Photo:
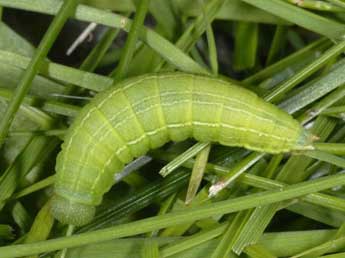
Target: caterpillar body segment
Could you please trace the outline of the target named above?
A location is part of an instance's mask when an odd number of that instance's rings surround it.
[[[75,225],[82,225],[92,220],[95,210],[95,206],[101,203],[103,194],[108,191],[113,184],[114,173],[119,172],[125,165],[136,157],[143,155],[150,149],[157,148],[169,141],[182,141],[191,137],[199,141],[219,143],[228,146],[239,146],[261,152],[278,153],[311,148],[311,137],[298,122],[288,114],[273,105],[262,100],[250,91],[222,80],[196,75],[180,73],[170,73],[168,74],[146,75],[123,81],[113,88],[99,94],[84,107],[69,129],[57,159],[56,169],[57,175],[55,186],[55,195],[52,205],[52,210],[55,217],[62,222]]]

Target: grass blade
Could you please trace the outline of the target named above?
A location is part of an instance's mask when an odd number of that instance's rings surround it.
[[[341,37],[345,33],[345,29],[342,24],[321,16],[292,5],[283,1],[279,0],[241,0],[247,3],[257,7],[284,19],[290,22],[330,38],[337,38]]]
[[[43,63],[46,56],[57,36],[59,32],[62,28],[67,19],[74,13],[75,9],[78,4],[78,0],[66,0],[59,11],[57,15],[52,22],[41,42],[37,49],[35,54],[23,76],[17,87],[13,97],[10,102],[4,115],[0,123],[0,147],[4,141],[15,115],[18,110],[20,105],[28,91],[30,89],[31,83],[39,68]]]
[[[139,5],[138,5],[134,20],[130,28],[130,30],[118,65],[116,69],[111,76],[115,81],[119,81],[127,75],[129,65],[134,54],[135,48],[137,41],[139,32],[141,31],[148,8],[150,0],[141,0]]]
[[[142,258],[160,258],[160,256],[158,242],[153,239],[147,239],[144,244],[144,245],[142,253]]]
[[[303,154],[305,155],[312,158],[329,163],[337,166],[343,168],[345,168],[345,159],[339,157],[322,151],[315,150],[313,151],[307,151]]]
[[[255,64],[256,60],[257,51],[258,45],[258,23],[241,22],[237,22],[235,29],[235,41],[234,62],[233,66],[235,70],[243,70],[253,68]]]
[[[268,191],[264,193],[254,194],[208,205],[187,209],[181,212],[176,212],[120,225],[106,229],[96,231],[47,241],[30,244],[15,245],[3,247],[0,247],[0,258],[11,258],[34,254],[82,245],[100,242],[112,239],[134,235],[151,231],[166,227],[197,220],[221,214],[230,213],[255,207],[265,205],[295,198],[345,184],[345,174],[340,174],[297,184],[285,187],[276,191]]]
[[[198,64],[182,51],[173,44],[152,30],[144,27],[139,34],[139,38],[143,41],[159,54],[163,58],[174,66],[183,71],[194,73],[208,74],[209,72]],[[74,18],[82,21],[93,22],[115,28],[119,28],[129,32],[132,22],[131,20],[123,16],[117,14],[83,5],[79,5],[76,10]],[[33,0],[29,2],[25,0],[0,0],[0,5],[4,6],[50,14],[53,15],[57,13],[62,3],[58,0]]]
[[[24,243],[31,243],[35,242],[42,241],[48,238],[54,222],[54,219],[50,211],[50,201],[48,201],[41,209],[37,215],[25,239]],[[35,258],[39,256],[37,256],[31,256],[27,258]]]
[[[189,183],[185,201],[186,205],[190,204],[194,198],[201,183],[205,170],[210,150],[211,150],[211,144],[209,144],[197,154],[193,168],[191,176]]]
[[[303,69],[290,79],[274,89],[274,90],[267,95],[265,97],[266,100],[275,102],[281,98],[286,92],[290,90],[294,87],[299,83],[319,69],[328,62],[343,52],[345,48],[345,41],[342,42],[332,47],[316,60],[312,63]]]
[[[209,145],[209,143],[206,143],[198,142],[191,147],[166,165],[161,169],[159,173],[164,177],[171,173],[174,170],[180,166],[188,160],[193,157]]]

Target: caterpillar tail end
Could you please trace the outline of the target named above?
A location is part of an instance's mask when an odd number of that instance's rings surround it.
[[[52,205],[51,210],[54,217],[59,221],[64,224],[68,224],[76,226],[81,226],[91,222],[95,214],[95,207],[90,205],[83,204],[74,202],[63,197],[55,194],[52,200]]]

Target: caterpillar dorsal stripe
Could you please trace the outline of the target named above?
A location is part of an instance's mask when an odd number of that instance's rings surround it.
[[[224,80],[198,75],[179,73],[145,75],[122,81],[113,87],[99,94],[87,104],[73,122],[67,133],[57,160],[56,171],[55,195],[52,204],[52,210],[55,217],[62,222],[75,225],[82,225],[91,221],[95,212],[95,207],[101,203],[103,194],[108,191],[113,184],[114,174],[122,170],[125,165],[136,157],[143,155],[149,150],[163,145],[169,141],[182,141],[188,138],[192,138],[202,142],[213,142],[228,146],[240,146],[252,150],[270,153],[280,153],[311,148],[312,137],[301,125],[288,114],[275,106],[261,99],[254,93]]]

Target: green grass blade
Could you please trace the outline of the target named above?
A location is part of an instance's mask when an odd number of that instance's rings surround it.
[[[88,89],[96,91],[102,91],[109,87],[113,85],[114,81],[113,79],[108,77],[92,73],[87,72],[77,69],[58,64],[52,62],[44,61],[45,67],[46,68],[39,70],[40,74],[68,83]],[[10,52],[0,50],[0,58],[1,62],[13,65],[19,67],[23,69],[27,69],[31,59],[27,57],[23,56]]]
[[[259,241],[259,245],[269,251],[270,253],[280,257],[284,257],[293,255],[301,251],[323,243],[333,236],[336,232],[333,230],[317,230],[309,231],[305,231],[285,232],[265,233]],[[184,238],[179,241],[169,244],[165,247],[163,247],[162,251],[163,257],[169,257],[174,254],[182,253],[177,250],[178,247],[181,246],[181,251],[185,250],[183,245],[183,241],[189,244],[188,248],[196,248],[200,245],[210,243],[210,241],[206,242],[206,241],[201,242],[201,232],[200,235],[196,235],[186,238]],[[220,225],[220,226],[212,230],[203,233],[203,237],[207,239],[207,234],[209,233],[209,240],[213,239],[221,235],[225,229],[225,225]],[[169,246],[173,247],[176,242],[176,252],[169,254],[164,252],[165,249],[169,250]],[[219,240],[213,240],[214,246],[210,251],[211,252],[213,251],[216,244],[218,244]],[[196,242],[193,245],[193,240]]]
[[[316,149],[317,150],[333,154],[338,155],[345,155],[345,144],[341,143],[315,143],[314,145]]]
[[[94,71],[100,63],[102,60],[104,56],[116,37],[117,37],[120,31],[120,29],[116,28],[109,28],[101,39],[93,49],[81,65],[79,69],[86,71]]]
[[[0,27],[1,42],[0,43],[0,49],[20,54],[31,57],[34,53],[34,47],[26,40],[18,34],[7,25],[3,22],[0,22],[1,26]]]
[[[331,227],[338,227],[344,222],[345,218],[344,214],[343,212],[339,212],[335,210],[331,211],[327,208],[324,208],[315,203],[315,205],[307,203],[297,203],[291,205],[287,207],[288,210],[296,214],[299,214],[304,217]],[[305,250],[300,250],[300,252],[304,251]],[[310,248],[313,247],[312,245]]]
[[[328,107],[333,105],[334,104],[339,102],[345,95],[345,86],[341,86],[332,92],[322,99],[316,102],[312,106],[309,110],[306,111],[297,118],[301,123],[305,124],[313,119],[319,115]]]
[[[78,4],[78,0],[66,0],[59,11],[57,15],[54,19],[51,24],[38,47],[34,56],[29,65],[27,71],[26,69],[24,73],[22,79],[19,83],[14,95],[8,106],[3,118],[0,123],[0,147],[4,141],[14,117],[18,110],[20,105],[24,98],[30,88],[32,81],[37,73],[38,69],[43,63],[46,56],[57,36],[59,32],[62,28],[64,24],[70,16],[74,13],[75,9]]]
[[[185,202],[187,205],[191,203],[194,198],[201,183],[205,170],[210,150],[211,150],[211,144],[208,144],[205,148],[200,151],[196,156],[195,161],[191,175],[187,191],[186,198]]]
[[[334,239],[326,242],[322,244],[310,249],[303,252],[292,257],[290,258],[302,258],[319,257],[324,253],[330,253],[335,252],[341,250],[343,250],[345,246],[345,237],[339,237],[341,238]]]
[[[314,246],[322,243],[331,237],[336,231],[325,231],[319,230],[311,231],[305,230],[307,231],[280,232],[275,234],[271,233],[266,234],[260,239],[259,244],[267,248],[270,252],[279,257],[289,256],[289,257],[301,251]],[[283,240],[284,244],[282,245],[278,244]],[[274,244],[277,243],[277,245]]]
[[[230,213],[255,207],[265,205],[295,198],[345,184],[345,174],[340,174],[310,181],[300,183],[283,188],[276,191],[269,191],[262,193],[250,195],[220,202],[184,210],[185,211],[170,213],[165,215],[154,217],[116,226],[106,229],[52,240],[30,244],[26,244],[0,247],[0,258],[9,258],[35,254],[59,249],[88,244],[134,235],[151,231],[166,227],[197,220],[221,214]]]
[[[264,247],[258,244],[250,246],[245,249],[245,253],[250,257],[255,258],[276,258],[278,257],[274,255]]]
[[[144,244],[144,245],[141,257],[144,258],[160,258],[160,254],[159,249],[158,242],[153,239],[147,239]]]
[[[284,156],[283,154],[277,154],[279,155],[274,155],[271,159],[268,165],[265,170],[262,174],[262,176],[267,178],[269,179],[274,178],[275,174],[277,171],[277,169],[282,160],[283,160]]]
[[[17,199],[23,197],[27,195],[35,192],[52,185],[53,184],[55,180],[55,176],[53,175],[54,176],[50,176],[40,181],[25,188],[13,194],[12,199]]]
[[[233,65],[234,69],[239,71],[242,70],[253,68],[256,62],[257,51],[258,45],[258,24],[256,23],[241,22],[237,22],[235,26],[235,43],[234,58]]]
[[[344,9],[337,6],[323,1],[313,0],[304,0],[300,2],[296,3],[296,1],[294,0],[284,0],[286,1],[296,5],[303,8],[319,11],[332,12],[344,12]]]
[[[289,113],[293,113],[301,109],[325,95],[337,88],[341,86],[345,81],[345,74],[344,70],[345,68],[345,64],[342,63],[332,71],[315,82],[311,85],[290,98],[283,101],[279,106],[281,108],[285,110]]]
[[[290,24],[282,19],[263,10],[254,7],[239,0],[225,0],[222,7],[217,13],[215,17],[217,20],[236,21],[242,21],[259,23],[278,24]],[[183,15],[196,17],[202,15],[202,9],[198,3],[198,1],[183,0],[175,1],[178,11]]]
[[[279,203],[276,203],[262,207],[257,207],[247,222],[244,226],[242,231],[239,235],[234,244],[233,249],[234,253],[240,254],[246,246],[256,243],[260,237],[278,209],[280,205]],[[311,161],[310,158],[303,157],[293,156],[288,161],[281,170],[277,177],[277,181],[282,181],[288,183],[292,183],[299,182],[305,180],[308,176],[304,171]],[[327,119],[319,119],[314,125],[312,133],[318,133],[322,139],[329,135],[333,129],[335,125],[334,123],[329,123]],[[297,170],[300,173],[296,173]]]
[[[43,136],[38,136],[40,137],[35,137],[32,141],[28,143],[25,149],[18,155],[16,159],[10,167],[4,172],[0,178],[0,211],[5,204],[15,191],[19,184],[18,179],[21,180],[32,168],[36,164],[45,160],[57,146],[61,142],[56,139],[53,140]]]
[[[73,235],[75,228],[75,226],[73,225],[68,225],[65,235],[67,237]],[[65,248],[63,249],[62,249],[60,253],[59,253],[54,257],[59,258],[65,258],[68,250],[69,249]]]
[[[216,44],[214,36],[214,34],[211,23],[207,26],[206,32],[209,51],[209,57],[211,69],[213,74],[216,75],[218,74],[218,64],[217,51]]]
[[[212,201],[208,198],[207,194],[207,190],[204,186],[198,193],[195,197],[192,203],[188,206],[186,206],[184,202],[181,200],[177,199],[173,206],[171,210],[172,212],[176,211],[180,211],[187,210],[192,207],[196,207],[205,204],[211,203]],[[160,236],[168,237],[175,236],[181,236],[188,232],[189,229],[193,226],[194,222],[189,222],[185,223],[182,223],[178,225],[170,227],[168,227],[161,231]],[[219,199],[224,199],[222,195]]]
[[[345,29],[343,25],[339,23],[329,19],[313,13],[280,0],[241,0],[247,3],[257,7],[284,19],[290,22],[330,38],[337,38],[341,37],[345,33]]]
[[[209,146],[209,143],[206,143],[198,142],[191,147],[166,165],[161,169],[159,173],[164,177],[168,175],[174,170],[180,166],[188,160],[196,155],[201,151],[208,146]]]
[[[191,58],[178,48],[154,31],[143,27],[139,34],[139,38],[143,41],[159,54],[163,58],[174,66],[183,71],[194,73],[208,74],[209,72],[191,59]],[[132,22],[131,20],[123,16],[113,13],[83,5],[78,5],[74,18],[82,21],[93,22],[115,28],[119,28],[129,32]],[[0,5],[4,6],[50,14],[56,14],[61,4],[61,2],[57,0],[35,0],[28,2],[25,0],[0,0]]]
[[[45,111],[66,116],[70,116],[74,117],[79,113],[80,109],[80,107],[73,105],[51,100],[43,100],[38,97],[35,97],[28,95],[23,99],[22,106],[30,105],[28,106],[30,106],[42,109],[44,111]],[[8,90],[6,89],[0,88],[0,99],[2,99],[8,102],[13,95],[13,91]]]
[[[249,174],[244,172],[238,179],[239,182],[254,187],[268,190],[277,189],[284,187],[285,185],[284,183],[274,180]],[[345,210],[345,202],[340,198],[334,197],[329,195],[321,194],[314,194],[309,196],[303,199],[311,203],[333,209]],[[206,172],[212,172],[217,174],[221,176],[229,172],[228,168],[208,163],[206,167]],[[191,168],[193,167],[194,161],[190,160],[183,164],[184,167]],[[161,156],[155,156],[156,158],[160,159],[164,158]]]
[[[271,101],[276,101],[282,98],[286,92],[290,90],[294,87],[299,83],[319,69],[328,62],[343,52],[345,48],[345,41],[342,42],[338,44],[337,44],[331,48],[322,55],[316,60],[312,63],[303,69],[290,79],[279,86],[267,95],[265,97],[266,100]]]
[[[0,224],[0,239],[5,240],[10,240],[14,239],[15,235],[14,234],[13,228],[11,226],[3,224]]]
[[[208,24],[211,24],[214,19],[216,14],[221,8],[225,1],[217,0],[211,0],[206,3],[206,5],[201,7],[204,11],[203,10],[203,15],[198,16],[193,22],[183,33],[176,43],[176,46],[188,53],[194,45],[199,39],[201,36],[207,29]]]
[[[244,248],[251,245],[256,243],[261,236],[264,230],[268,224],[272,219],[275,213],[280,205],[278,202],[273,204],[261,207],[257,207],[246,221],[245,221],[241,231],[235,240],[232,246],[232,250],[237,254],[241,254]]]
[[[265,68],[250,76],[241,82],[247,85],[254,84],[258,83],[258,82],[273,76],[275,74],[285,69],[299,61],[304,59],[310,56],[314,55],[325,48],[329,46],[330,42],[325,38],[321,38],[321,39],[314,42],[284,58],[277,62]]]
[[[231,248],[234,240],[238,233],[241,231],[242,223],[244,221],[250,216],[251,212],[251,210],[244,210],[246,211],[241,211],[235,215],[235,217],[231,220],[229,222],[227,227],[221,236],[219,240],[219,242],[217,246],[212,254],[212,258],[219,258],[228,257],[232,252]]]
[[[345,159],[339,157],[328,153],[323,151],[315,150],[313,151],[307,151],[303,154],[305,155],[312,158],[326,162],[337,166],[343,168],[345,168]]]
[[[50,201],[48,201],[41,209],[37,215],[25,239],[24,243],[31,243],[35,242],[42,241],[48,238],[54,222],[54,219],[50,211]],[[27,258],[34,258],[39,256],[31,256]]]
[[[327,0],[328,2],[333,3],[333,4],[339,6],[340,8],[341,6],[344,11],[345,7],[345,3],[341,0]]]
[[[266,154],[263,153],[252,153],[245,158],[243,159],[234,166],[227,174],[222,177],[214,184],[209,188],[209,196],[211,197],[216,195],[227,186],[236,179],[248,169],[252,166]]]
[[[203,15],[197,17],[188,27],[179,38],[176,43],[175,46],[183,51],[187,53],[191,51],[196,42],[200,39],[201,35],[206,31],[209,23],[211,24],[214,19],[217,12],[221,7],[225,1],[217,0],[210,0],[203,9]],[[164,63],[161,60],[155,68],[155,71],[159,71],[163,67]],[[168,68],[167,66],[163,68]]]
[[[164,202],[160,203],[160,208],[158,213],[157,214],[157,215],[161,215],[166,214],[173,208],[175,203],[176,203],[177,199],[177,197],[178,193],[176,192],[172,194],[164,200],[162,201]],[[155,231],[154,231],[147,233],[147,236],[152,237],[157,236],[159,235],[159,231],[157,230]]]
[[[81,232],[91,231],[97,229],[102,228],[106,226],[113,225],[120,219],[125,217],[149,205],[155,201],[159,201],[167,197],[177,191],[182,187],[186,185],[188,181],[189,173],[187,173],[185,169],[181,169],[172,174],[168,176],[163,180],[158,180],[139,189],[135,194],[131,193],[119,200],[116,204],[104,211],[97,213],[94,221],[84,226],[77,230],[78,233]]]
[[[27,210],[21,203],[17,201],[14,205],[12,209],[12,216],[14,221],[20,229],[20,230],[22,234],[27,233],[30,228],[31,223],[32,225],[32,218],[28,211]]]
[[[185,250],[208,241],[217,237],[223,233],[227,226],[227,224],[223,223],[223,224],[215,228],[210,230],[206,230],[193,235],[187,239],[179,240],[181,241],[176,241],[166,246],[165,246],[161,249],[161,253],[163,257],[168,257]]]
[[[342,119],[345,117],[345,106],[341,105],[343,106],[340,106],[330,107],[322,111],[321,112],[322,115],[334,116]]]
[[[335,234],[336,230],[306,230],[304,231],[300,231],[265,233],[260,240],[260,245],[262,246],[278,257],[289,257],[301,251],[322,243],[327,240]],[[145,238],[128,238],[124,239],[114,240],[97,244],[90,245],[72,249],[68,256],[70,258],[91,258],[104,257],[104,251],[111,254],[117,258],[128,258],[128,253],[131,253],[131,258],[140,258],[140,254]],[[168,256],[162,255],[163,257],[182,258],[199,258],[210,257],[218,242],[217,238],[209,241],[201,243],[202,244],[192,246],[193,248]],[[159,244],[161,246],[173,244],[175,242],[189,241],[193,236],[189,237],[171,238],[157,238],[155,239]],[[237,257],[239,256],[231,256],[231,258]]]
[[[266,65],[270,65],[274,63],[275,61],[279,59],[279,56],[283,53],[281,53],[283,48],[284,48],[286,41],[286,37],[287,27],[282,25],[278,25],[276,28],[273,40],[272,41],[268,55],[266,62]]]
[[[97,68],[114,40],[118,36],[120,29],[109,28],[100,40],[85,59],[80,66],[80,70],[92,72]],[[66,94],[70,94],[81,93],[82,91],[75,90],[75,85],[79,85],[79,83],[84,81],[90,83],[91,87],[95,87],[97,90],[95,91],[102,91],[102,89],[109,87],[108,83],[112,84],[114,81],[107,77],[99,78],[95,73],[93,77],[92,75],[87,79],[83,76],[87,80],[75,80],[76,84],[72,82],[72,85],[68,85],[64,92]],[[73,77],[73,72],[71,77],[68,75],[66,70],[71,69],[68,67],[59,67],[65,70],[63,77],[59,79],[63,81],[67,78]],[[95,82],[91,81],[97,78],[104,81],[103,83]],[[80,71],[76,70],[74,74],[80,74]],[[87,76],[88,72],[84,75]],[[53,64],[50,66],[55,66]],[[57,63],[57,68],[59,66]]]
[[[150,13],[154,16],[157,22],[158,26],[157,31],[159,31],[164,35],[170,40],[174,39],[175,36],[178,29],[178,18],[179,18],[175,13],[175,11],[173,7],[173,3],[171,3],[171,1],[162,0],[164,1],[158,0],[151,0],[149,8]]]
[[[150,0],[141,0],[139,5],[137,6],[137,10],[135,14],[135,17],[131,26],[120,60],[118,65],[112,76],[116,82],[127,76],[128,68],[134,54],[135,48],[137,41],[139,32],[141,31],[148,8]]]

